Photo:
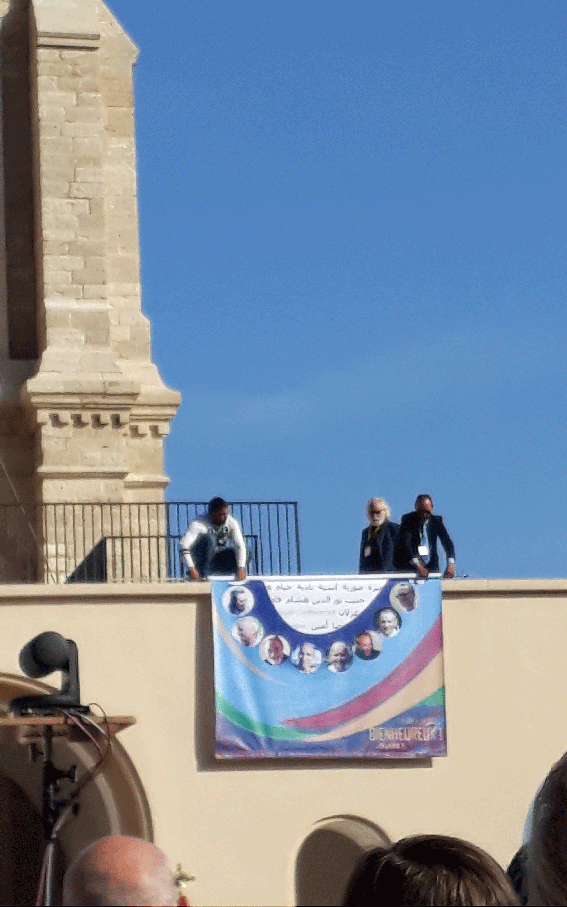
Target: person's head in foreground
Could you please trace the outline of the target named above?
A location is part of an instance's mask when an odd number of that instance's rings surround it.
[[[506,907],[520,904],[503,869],[483,850],[461,839],[437,835],[419,835],[402,839],[387,849],[379,848],[366,854],[352,876],[343,903],[343,907],[416,907],[472,907],[477,904],[481,907]]]
[[[567,752],[552,768],[536,796],[533,808],[531,835],[527,843],[527,863],[528,905],[567,905]]]
[[[99,839],[85,848],[74,860],[65,874],[63,885],[63,907],[108,907],[106,905],[148,907],[173,907],[189,904],[184,896],[179,896],[173,873],[163,852],[149,842],[133,837],[116,835]]]

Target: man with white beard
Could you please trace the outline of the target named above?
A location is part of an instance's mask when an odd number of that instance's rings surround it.
[[[390,520],[391,512],[390,507],[384,499],[375,497],[368,500],[366,512],[369,522],[369,526],[363,530],[361,539],[359,565],[359,574],[369,574],[390,573],[395,572],[393,557],[399,526]]]

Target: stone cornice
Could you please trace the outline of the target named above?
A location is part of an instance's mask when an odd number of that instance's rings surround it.
[[[55,32],[43,31],[37,33],[37,47],[42,48],[73,49],[80,50],[97,50],[100,44],[100,34],[95,33],[91,34],[76,34],[65,32]]]
[[[38,467],[36,471],[37,475],[43,478],[68,480],[66,479],[115,479],[124,480],[128,473],[126,469],[118,469],[110,467],[95,467],[97,468],[85,467],[47,466],[43,465]]]
[[[144,488],[151,488],[160,487],[165,488],[169,483],[169,478],[162,475],[137,475],[129,473],[124,479],[124,486],[131,489],[135,488],[139,489]]]

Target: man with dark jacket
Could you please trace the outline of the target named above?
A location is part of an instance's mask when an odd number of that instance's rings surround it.
[[[389,505],[381,498],[371,498],[367,504],[367,515],[370,525],[362,531],[359,562],[359,573],[390,573],[394,571],[394,550],[399,526],[390,520],[391,511]]]
[[[417,572],[422,578],[427,578],[429,573],[439,573],[439,560],[437,546],[438,539],[444,548],[447,560],[444,576],[450,578],[454,577],[455,548],[441,517],[433,514],[433,501],[429,495],[421,494],[416,498],[414,511],[403,516],[400,523],[400,528],[395,555],[396,568],[401,572]]]

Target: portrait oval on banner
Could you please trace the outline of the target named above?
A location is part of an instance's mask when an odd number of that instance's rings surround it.
[[[349,669],[352,662],[352,652],[350,647],[342,640],[335,640],[329,647],[326,653],[327,669],[333,673],[342,673]]]
[[[357,657],[364,661],[375,660],[382,650],[383,642],[383,638],[381,634],[375,630],[367,629],[360,632],[353,642],[353,651]]]
[[[263,636],[263,627],[257,619],[249,615],[247,615],[237,620],[232,630],[232,635],[234,639],[242,645],[248,647],[253,647],[259,644]]]
[[[291,657],[292,662],[299,670],[302,674],[310,674],[315,673],[321,665],[322,661],[322,652],[310,642],[304,641],[301,645],[295,648]]]
[[[280,635],[270,634],[263,639],[260,645],[259,654],[262,659],[269,664],[274,666],[278,666],[288,659],[291,653],[291,648],[287,639]]]
[[[391,606],[387,606],[377,611],[374,616],[374,620],[375,628],[386,638],[394,638],[399,632],[402,625],[402,621],[399,612]]]
[[[406,613],[413,611],[417,608],[419,600],[419,594],[415,585],[410,582],[401,582],[394,585],[390,591],[389,597],[391,605],[397,610]]]
[[[243,585],[234,585],[226,589],[222,596],[221,600],[223,606],[228,612],[237,616],[242,616],[248,614],[253,608],[255,603],[255,599],[252,591]]]

